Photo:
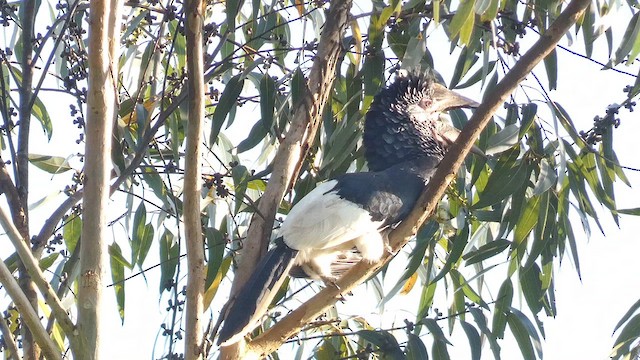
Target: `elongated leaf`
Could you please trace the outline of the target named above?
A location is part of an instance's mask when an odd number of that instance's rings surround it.
[[[209,287],[218,273],[219,272],[223,257],[226,243],[222,232],[214,228],[206,228],[205,235],[208,251],[207,268],[207,272],[205,284],[205,288]]]
[[[109,247],[111,275],[118,308],[118,312],[122,321],[124,321],[125,313],[125,296],[124,267],[122,253],[118,244],[114,242]]]
[[[542,301],[543,294],[541,278],[541,273],[538,265],[534,263],[532,266],[526,269],[522,268],[520,271],[520,281],[523,294],[528,305],[531,311],[535,316],[543,307]]]
[[[132,264],[135,265],[142,266],[150,248],[154,235],[154,230],[152,225],[146,223],[146,209],[143,202],[141,202],[136,211],[134,216],[132,240],[131,244],[132,248]]]
[[[239,212],[244,200],[244,196],[246,192],[247,187],[250,174],[248,170],[245,166],[241,165],[233,166],[232,173],[232,177],[234,182],[235,208],[234,210],[236,214]]]
[[[544,58],[544,63],[546,71],[549,84],[549,89],[552,90],[557,89],[558,67],[557,53],[556,53],[555,48],[548,56]]]
[[[447,345],[446,343],[439,341],[435,341],[432,346],[432,356],[434,360],[449,360],[450,356],[448,352]]]
[[[445,264],[442,268],[440,272],[432,280],[432,282],[436,282],[449,272],[453,265],[459,261],[461,257],[465,247],[468,242],[469,234],[469,228],[467,224],[460,230],[458,232],[453,240],[453,244],[450,251]]]
[[[389,359],[396,359],[400,360],[405,358],[404,354],[400,348],[397,341],[389,332],[385,331],[360,330],[357,333],[360,337],[371,343],[379,348],[380,352]]]
[[[173,233],[166,228],[159,240],[160,264],[161,274],[159,288],[160,293],[170,289],[173,283],[173,278],[175,274],[179,260],[180,252],[179,246],[175,239],[175,237]]]
[[[68,251],[71,253],[73,253],[78,242],[80,238],[82,229],[82,221],[81,217],[76,215],[71,215],[66,222],[63,227],[63,238]]]
[[[471,360],[480,360],[482,352],[482,344],[480,336],[477,330],[470,324],[464,321],[460,321],[462,327],[469,341],[470,348],[471,352]]]
[[[525,327],[519,319],[518,317],[510,313],[507,317],[507,322],[511,331],[515,338],[519,346],[523,359],[528,360],[536,360],[533,347],[530,336]]]
[[[407,336],[408,338],[407,345],[405,350],[406,358],[408,360],[428,360],[429,358],[427,350],[424,344],[420,338],[414,334],[408,332]]]
[[[487,321],[482,311],[478,308],[470,308],[469,311],[474,319],[474,321],[478,326],[478,328],[481,332],[486,338],[489,342],[494,358],[494,359],[499,360],[501,359],[500,354],[500,347],[495,336],[489,329],[487,325]]]
[[[240,75],[236,75],[229,80],[224,89],[219,99],[218,105],[216,107],[212,119],[212,128],[210,133],[209,142],[211,144],[215,143],[219,133],[227,116],[236,103],[244,85],[244,78]]]
[[[67,159],[61,157],[55,156],[35,154],[28,154],[29,162],[42,170],[52,174],[58,174],[63,173],[72,169],[67,160]]]
[[[53,128],[51,119],[48,112],[46,108],[38,96],[37,95],[34,99],[33,105],[32,112],[35,117],[40,123],[48,139],[50,140],[52,135]]]
[[[509,149],[517,144],[519,140],[519,134],[520,128],[516,124],[508,125],[497,133],[491,136],[488,140],[487,149],[485,152],[488,156],[489,155],[500,153]]]
[[[497,239],[486,244],[474,251],[472,251],[464,255],[463,258],[466,262],[466,265],[470,265],[484,260],[492,257],[502,252],[511,245],[511,241],[504,239]]]
[[[519,189],[526,185],[526,181],[529,174],[529,170],[527,166],[523,164],[507,168],[496,168],[487,181],[487,186],[480,195],[480,199],[472,205],[472,209],[479,209],[498,203],[514,193]]]
[[[459,33],[460,35],[460,40],[462,44],[469,44],[470,32],[464,28],[470,26],[467,24],[471,23],[471,27],[473,27],[474,19],[474,12],[475,0],[465,0],[460,3],[457,9],[454,16],[451,21],[449,25],[449,37],[452,42]],[[464,34],[464,39],[463,36],[463,32]]]
[[[629,56],[629,60],[628,64],[634,60],[640,52],[640,13],[635,13],[629,22],[626,29],[619,47],[618,47],[612,60],[613,65],[616,65],[623,61],[625,57]]]
[[[507,317],[512,301],[514,293],[513,285],[511,279],[507,278],[500,287],[495,305],[492,322],[492,330],[494,335],[498,338],[503,339],[507,321]]]
[[[542,359],[542,347],[541,340],[534,325],[533,324],[526,315],[519,310],[515,308],[510,308],[511,315],[514,315],[525,328],[528,333],[531,340],[534,348],[539,358]]]

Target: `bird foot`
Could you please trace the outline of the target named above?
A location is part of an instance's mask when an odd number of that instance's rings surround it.
[[[335,298],[339,301],[344,302],[347,300],[342,292],[340,287],[337,283],[337,278],[332,276],[322,276],[321,279],[324,283],[326,287],[334,287],[337,291],[338,289],[339,293]],[[347,295],[351,295],[353,293],[349,292],[348,291]]]
[[[388,236],[389,235],[389,231],[385,231],[382,235],[384,243],[384,250],[385,254],[387,254],[393,256],[397,255],[398,251],[394,251],[390,244]]]

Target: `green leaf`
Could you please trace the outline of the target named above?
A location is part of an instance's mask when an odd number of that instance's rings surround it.
[[[420,321],[420,323],[426,326],[428,330],[434,338],[434,340],[438,342],[442,342],[448,345],[453,345],[449,341],[439,325],[435,319],[425,318]]]
[[[114,242],[109,246],[111,275],[119,313],[122,322],[124,322],[125,310],[125,296],[124,265],[121,249],[117,243]],[[128,267],[131,268],[130,264]]]
[[[629,22],[620,44],[615,53],[614,58],[610,60],[610,64],[616,65],[623,61],[624,58],[628,56],[629,60],[627,61],[627,65],[634,61],[637,56],[640,52],[640,13],[635,13]]]
[[[553,90],[557,89],[558,65],[557,54],[555,48],[551,53],[544,58],[544,63],[546,71],[549,84],[549,90]]]
[[[616,339],[614,345],[614,349],[613,356],[619,356],[628,353],[630,342],[640,337],[640,314],[636,314],[636,315],[632,317],[622,329],[620,333]]]
[[[510,279],[507,278],[500,287],[495,304],[492,322],[492,326],[493,334],[498,338],[503,339],[510,307],[511,306],[514,293],[513,285]]]
[[[44,257],[39,260],[39,265],[42,271],[44,271],[51,267],[55,261],[56,261],[60,254],[56,252],[48,255]]]
[[[500,360],[500,347],[498,343],[495,335],[491,332],[487,326],[487,322],[485,316],[479,308],[470,308],[469,311],[474,319],[475,322],[478,326],[478,328],[488,341],[493,354],[495,360]]]
[[[475,12],[474,11],[475,1],[473,0],[463,0],[458,7],[449,25],[449,37],[452,42],[459,33],[460,35],[460,42],[465,45],[469,43],[471,33],[469,28],[473,29]]]
[[[455,263],[460,259],[465,248],[468,242],[469,236],[469,227],[467,223],[463,228],[458,231],[455,237],[452,241],[452,246],[446,261],[440,272],[430,281],[436,282],[449,272]]]
[[[235,204],[234,213],[237,214],[243,204],[244,197],[250,177],[250,173],[246,167],[242,165],[237,165],[232,168],[232,176],[234,183],[234,190]]]
[[[517,165],[506,163],[502,163],[499,161],[494,170],[487,181],[487,185],[480,195],[479,200],[472,205],[472,209],[480,209],[498,203],[514,193],[518,190],[527,185],[526,183],[529,173],[528,167],[524,164]],[[517,147],[515,151],[519,152],[519,147]]]
[[[517,248],[521,249],[522,245],[529,234],[538,222],[538,214],[540,206],[541,196],[533,196],[529,199],[527,199],[523,212],[521,213],[515,228],[514,237],[514,244]]]
[[[516,124],[512,124],[506,126],[501,130],[491,136],[488,140],[487,149],[485,152],[488,155],[490,155],[503,152],[509,149],[518,144],[520,127]]]
[[[465,321],[460,320],[460,322],[463,329],[468,338],[471,352],[471,360],[480,360],[481,358],[482,342],[479,334],[477,330],[470,324]]]
[[[164,290],[170,290],[179,260],[180,254],[179,244],[175,241],[175,237],[173,233],[166,228],[159,240],[160,260],[160,264],[161,274],[159,290],[161,294]]]
[[[511,245],[510,241],[502,238],[491,241],[477,249],[478,250],[471,251],[464,255],[463,258],[467,265],[471,265],[487,259],[492,257],[502,252]]]
[[[548,160],[543,158],[540,162],[540,171],[532,192],[532,195],[539,195],[545,192],[555,185],[557,181],[557,176],[555,171],[549,164]]]
[[[511,331],[515,338],[519,346],[523,359],[528,360],[536,360],[533,347],[530,336],[525,327],[517,316],[510,314],[507,317],[507,322]]]
[[[466,279],[460,272],[455,269],[451,269],[450,274],[451,276],[459,286],[466,298],[484,308],[488,309],[488,305],[486,303],[475,290],[471,287]]]
[[[432,346],[432,356],[434,360],[449,360],[450,356],[448,352],[447,345],[446,343],[439,341],[434,341],[433,345]]]
[[[527,303],[531,311],[534,315],[539,313],[543,306],[542,301],[543,293],[541,277],[541,273],[538,265],[534,263],[533,265],[528,268],[520,268],[520,277],[521,289]]]
[[[260,81],[259,87],[260,99],[261,118],[263,125],[266,129],[270,129],[273,123],[274,117],[274,112],[276,100],[277,89],[277,85],[275,81],[272,77],[267,74],[265,74]]]
[[[212,118],[212,128],[210,133],[209,142],[211,144],[215,143],[227,116],[236,103],[244,85],[244,77],[241,75],[236,75],[229,80],[224,89],[220,97]]]
[[[632,305],[622,317],[619,321],[614,328],[613,332],[615,333],[637,310],[640,309],[640,299],[639,299]]]
[[[378,347],[380,351],[386,358],[391,359],[404,359],[405,357],[397,341],[389,332],[385,331],[361,330],[356,333],[356,334],[363,339]]]
[[[537,112],[537,105],[533,103],[529,103],[522,106],[521,113],[521,123],[519,135],[520,139],[528,132],[535,120]]]
[[[55,156],[35,154],[29,154],[28,156],[29,162],[37,167],[42,170],[52,174],[60,174],[73,169],[72,168],[66,159],[61,157]]]
[[[542,359],[543,357],[541,340],[533,324],[524,313],[517,309],[512,307],[510,310],[511,314],[509,315],[514,315],[524,327],[533,343],[533,346],[536,351],[539,358]]]
[[[63,238],[67,249],[69,253],[73,253],[76,246],[80,238],[82,230],[82,220],[80,216],[76,215],[71,215],[63,226]]]
[[[213,228],[206,228],[205,235],[208,249],[207,272],[205,286],[205,288],[209,288],[213,282],[220,269],[222,263],[226,242],[223,233],[217,229]]]
[[[425,360],[429,359],[428,353],[426,348],[424,344],[420,338],[417,335],[410,333],[407,334],[408,339],[407,344],[405,349],[406,359],[409,360]]]
[[[240,153],[244,152],[253,148],[264,140],[269,132],[269,128],[267,127],[262,119],[260,119],[255,123],[249,132],[248,136],[238,144],[237,148],[237,152]]]
[[[154,227],[150,224],[146,224],[146,209],[143,202],[141,202],[136,211],[134,216],[132,240],[131,247],[132,245],[132,264],[141,267],[148,253],[153,241],[154,233]]]
[[[50,140],[52,135],[53,128],[51,119],[48,112],[46,108],[38,96],[35,96],[33,103],[32,113],[35,117],[40,123],[48,139]]]

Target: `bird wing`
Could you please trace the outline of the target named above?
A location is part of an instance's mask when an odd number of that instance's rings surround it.
[[[334,188],[338,181],[333,180],[321,184],[308,194],[295,205],[288,215],[280,231],[285,243],[292,248],[297,250],[318,249],[324,249],[338,246],[348,241],[378,229],[383,223],[379,221],[373,221],[369,212],[356,204],[340,197]]]

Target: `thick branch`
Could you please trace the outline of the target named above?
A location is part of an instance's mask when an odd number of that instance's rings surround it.
[[[235,274],[235,278],[232,293],[247,280],[259,258],[266,250],[272,229],[276,211],[285,193],[290,187],[293,182],[293,174],[297,171],[313,140],[320,123],[321,114],[331,92],[338,59],[342,49],[341,38],[347,24],[351,1],[341,1],[335,0],[331,2],[325,25],[319,43],[318,48],[300,104],[294,104],[293,117],[288,131],[279,147],[273,162],[273,171],[265,191],[260,199],[256,213],[263,215],[253,217],[243,249],[242,258],[242,265]]]
[[[32,108],[31,106],[33,73],[34,69],[32,64],[34,33],[34,27],[36,12],[39,6],[35,0],[26,0],[21,2],[21,41],[22,53],[19,60],[22,72],[22,78],[19,84],[19,96],[20,100],[19,111],[18,144],[15,162],[16,166],[16,175],[15,182],[18,194],[19,206],[12,206],[10,210],[15,224],[23,238],[28,242],[29,238],[28,203],[29,169],[29,140]],[[37,313],[37,294],[27,272],[20,266],[19,277],[21,286],[25,295],[30,301]],[[32,343],[32,336],[27,329],[23,329],[24,352],[23,357],[28,360],[36,360],[41,356],[37,345]]]
[[[205,114],[204,107],[205,92],[204,88],[203,49],[203,8],[202,0],[188,0],[186,4],[186,36],[187,46],[190,50],[187,54],[187,66],[188,106],[189,112],[186,139],[186,149],[184,187],[184,216],[188,275],[186,301],[186,324],[185,359],[190,360],[203,358],[203,304],[205,280],[205,264],[200,211],[202,126]]]
[[[28,299],[4,262],[0,261],[0,282],[16,306],[20,314],[22,320],[26,325],[36,342],[41,348],[44,354],[47,359],[62,359],[60,352],[55,344],[51,339],[40,321],[39,317]]]
[[[63,306],[58,297],[44,275],[37,260],[32,254],[24,239],[8,216],[2,208],[0,208],[0,224],[6,233],[17,252],[22,263],[28,272],[30,276],[42,294],[46,303],[49,305],[54,316],[59,323],[63,331],[68,338],[72,347],[77,345],[77,334],[75,326]]]
[[[294,104],[293,117],[288,131],[279,147],[273,162],[273,171],[264,193],[260,199],[256,213],[262,216],[254,216],[247,233],[247,240],[244,244],[240,267],[236,270],[231,296],[247,281],[259,259],[267,249],[277,209],[286,191],[290,188],[315,136],[320,123],[322,111],[331,93],[337,65],[342,49],[342,36],[348,23],[352,0],[332,0],[326,16],[326,22],[318,44],[318,48],[300,104]],[[242,356],[244,345],[242,340],[235,345],[223,348],[221,358],[232,359]]]
[[[81,266],[78,296],[78,327],[82,342],[81,347],[74,349],[74,358],[97,359],[100,353],[102,291],[104,287],[103,280],[108,265],[106,258],[106,217],[108,205],[111,163],[110,158],[113,123],[116,115],[118,60],[121,0],[95,0],[90,2],[88,64],[89,71],[87,101],[86,139],[85,190],[83,201],[83,218],[82,237],[80,252]]]
[[[590,0],[573,0],[550,27],[532,47],[505,76],[476,111],[463,131],[443,160],[432,178],[428,187],[407,219],[389,235],[393,250],[399,250],[413,235],[424,221],[432,214],[448,185],[479,134],[490,120],[494,112],[499,108],[518,85],[541,60],[552,51],[557,43],[572,26],[589,4]],[[286,340],[298,332],[305,325],[314,319],[334,303],[336,298],[342,293],[348,292],[372,275],[381,267],[390,260],[392,256],[387,256],[375,267],[364,263],[358,264],[344,275],[337,283],[339,290],[335,287],[327,287],[292,312],[248,345],[250,352],[254,354],[268,354],[276,350]]]

